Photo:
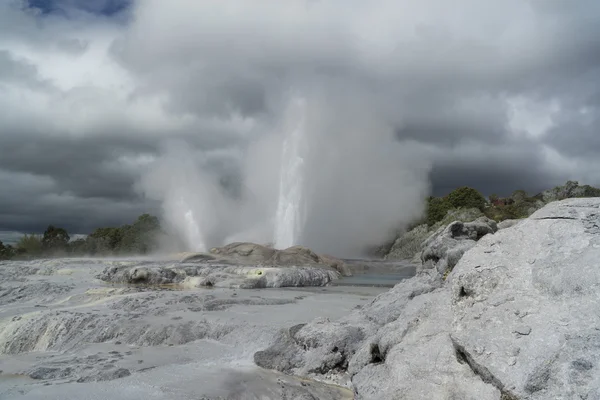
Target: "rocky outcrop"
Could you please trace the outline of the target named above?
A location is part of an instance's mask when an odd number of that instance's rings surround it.
[[[326,267],[334,269],[344,276],[348,276],[352,274],[342,260],[326,255],[319,255],[307,248],[302,246],[295,246],[282,250],[280,250],[258,244],[246,242],[236,242],[222,247],[212,248],[209,253],[187,253],[181,258],[181,262],[209,262],[230,263],[238,265],[247,265],[277,267],[300,266]]]
[[[379,296],[366,306],[335,322],[324,319],[316,320],[304,325],[295,326],[283,331],[274,345],[270,348],[255,354],[255,362],[262,367],[302,375],[316,376],[323,375],[338,383],[348,385],[350,377],[348,370],[352,359],[368,337],[373,337],[381,327],[399,318],[410,300],[424,293],[431,292],[441,285],[441,281],[434,275],[423,274],[410,280],[410,284],[400,283],[391,290]],[[381,357],[385,357],[386,348],[381,348]]]
[[[105,268],[97,277],[106,282],[113,283],[147,285],[178,285],[184,287],[216,287],[250,289],[284,287],[323,286],[339,278],[340,274],[331,267],[303,266],[273,267],[241,266],[225,264],[200,264],[148,265],[116,265]]]
[[[433,268],[440,274],[444,274],[448,271],[451,271],[461,258],[465,252],[475,246],[476,242],[486,235],[495,233],[498,229],[495,222],[485,217],[480,217],[474,221],[465,223],[458,221],[452,223],[446,227],[441,228],[424,242],[421,257],[424,269]]]
[[[428,224],[422,224],[398,236],[391,246],[388,253],[386,254],[384,258],[389,260],[396,259],[410,259],[414,258],[416,254],[420,254],[422,250],[422,244],[432,233],[427,225]]]
[[[258,244],[237,242],[223,247],[210,249],[210,253],[186,253],[179,255],[179,261],[170,264],[142,262],[129,262],[117,263],[106,268],[98,277],[105,282],[131,284],[156,285],[181,285],[187,287],[198,287],[202,286],[245,289],[260,288],[312,286],[323,286],[340,277],[351,275],[349,267],[341,260],[329,256],[319,255],[304,247],[296,246],[283,250],[279,250]]]
[[[464,224],[448,229],[466,240],[480,239],[458,262],[445,282],[434,271],[426,271],[409,280],[403,281],[362,308],[337,321],[318,320],[286,330],[272,347],[255,354],[255,362],[262,367],[338,382],[354,389],[355,399],[461,399],[496,400],[589,399],[600,398],[600,382],[597,378],[600,368],[600,317],[597,311],[600,271],[597,267],[600,254],[600,199],[572,199],[550,204],[515,226],[490,235],[491,225],[482,223],[465,228]]]
[[[423,251],[425,241],[437,232],[446,227],[450,224],[456,221],[465,222],[471,222],[479,218],[484,216],[480,210],[475,208],[462,208],[449,210],[443,220],[438,222],[432,226],[425,224],[419,225],[399,235],[390,247],[384,258],[388,260],[401,259],[412,259],[419,263],[421,258],[421,252]]]

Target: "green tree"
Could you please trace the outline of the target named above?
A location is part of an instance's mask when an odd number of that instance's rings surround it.
[[[155,246],[156,237],[160,230],[160,225],[157,218],[148,214],[143,214],[131,225],[126,225],[121,228],[122,236],[119,248],[119,252],[127,254],[145,254],[152,250]]]
[[[476,190],[472,188],[464,186],[456,189],[447,195],[447,201],[455,208],[476,208],[482,211],[484,210],[487,203],[484,197]]]
[[[453,208],[451,203],[444,198],[434,197],[430,197],[428,200],[427,209],[426,213],[427,213],[426,217],[427,225],[431,226],[440,221],[444,218],[449,210]]]
[[[122,237],[122,233],[120,228],[110,227],[106,227],[104,228],[98,228],[87,237],[86,241],[87,245],[87,249],[90,254],[98,254],[98,255],[114,253],[119,247]]]
[[[70,238],[66,230],[62,228],[58,228],[51,225],[46,229],[43,235],[42,240],[42,245],[44,250],[52,252],[63,251],[67,250]]]
[[[90,254],[144,254],[150,251],[156,247],[156,236],[161,230],[159,220],[154,216],[147,214],[142,214],[133,224],[120,227],[109,227],[96,229],[86,240],[87,249]]]
[[[584,185],[583,188],[583,197],[600,197],[600,189],[593,187],[589,185]]]

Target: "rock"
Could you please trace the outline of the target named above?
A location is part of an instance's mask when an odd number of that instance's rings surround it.
[[[179,259],[181,263],[189,263],[193,262],[235,265],[250,265],[264,267],[307,267],[305,266],[331,268],[337,271],[344,276],[352,276],[351,271],[342,260],[326,255],[319,255],[307,248],[300,246],[295,246],[282,250],[275,249],[271,247],[253,243],[243,242],[236,242],[222,247],[212,248],[209,253],[184,253],[179,255]]]
[[[269,348],[255,354],[255,362],[262,367],[321,379],[354,388],[356,399],[390,399],[395,398],[418,399],[422,398],[499,399],[499,390],[484,383],[469,367],[458,360],[448,335],[452,320],[450,290],[441,288],[440,275],[424,273],[414,278],[400,283],[390,291],[379,296],[368,305],[337,321],[318,320],[282,332],[277,342]],[[435,377],[430,371],[435,365]]]
[[[515,398],[541,399],[560,398],[594,398],[599,392],[600,382],[577,367],[583,366],[596,370],[596,366],[586,361],[600,359],[600,339],[597,292],[600,286],[600,270],[596,267],[600,253],[600,199],[572,199],[551,203],[511,229],[483,238],[478,245],[464,256],[452,273],[453,307],[455,318],[452,334],[456,346],[460,347],[474,368],[485,369],[494,384]],[[495,306],[495,300],[508,295],[515,299]],[[516,356],[507,350],[517,346],[521,349]],[[483,347],[492,354],[478,352]]]
[[[318,255],[309,249],[302,246],[294,246],[283,250],[279,250],[269,247],[257,244],[244,242],[236,242],[223,247],[210,249],[210,253],[228,261],[235,261],[236,263],[271,266],[326,266],[335,269],[343,275],[347,276],[351,275],[349,271],[342,260],[329,256],[324,256]]]
[[[413,278],[402,282],[351,314],[336,321],[317,320],[281,333],[276,344],[255,355],[256,363],[264,367],[338,383],[352,388],[356,399],[481,399],[508,400],[517,399],[540,400],[544,399],[599,398],[600,320],[599,309],[600,271],[597,267],[600,256],[600,199],[572,199],[550,204],[511,228],[489,235],[495,226],[482,221],[465,229],[464,224],[447,228],[445,240],[479,241],[463,255],[444,282],[437,273],[424,271]]]
[[[269,247],[257,244],[244,242],[235,242],[219,248],[212,248],[210,251],[211,254],[222,256],[239,261],[252,263],[255,264],[262,263],[275,257],[277,250]]]
[[[431,233],[426,224],[422,224],[405,233],[400,235],[394,242],[389,251],[385,256],[385,259],[410,259],[422,251],[422,243],[428,238]]]
[[[456,221],[445,227],[440,228],[424,242],[421,257],[424,269],[430,268],[434,268],[442,275],[448,270],[452,270],[465,252],[471,248],[485,235],[495,233],[498,229],[495,222],[485,217],[480,217],[474,221],[465,223],[460,221]]]
[[[505,229],[509,228],[523,221],[522,219],[509,219],[501,221],[497,224],[498,230]]]
[[[467,222],[472,222],[484,216],[482,212],[476,208],[461,208],[459,209],[453,209],[449,210],[443,220],[430,227],[425,224],[419,225],[408,231],[401,234],[393,241],[384,257],[386,259],[417,259],[417,263],[421,264],[420,255],[424,247],[424,243],[432,234],[456,221]]]
[[[194,264],[142,266],[126,264],[105,268],[98,278],[106,282],[116,283],[152,285],[178,285],[182,287],[209,287],[242,288],[246,289],[259,288],[315,286],[323,286],[340,277],[339,272],[332,268],[324,265],[318,266],[292,266],[278,267],[262,266],[264,267],[225,264],[205,263],[198,264]]]
[[[401,282],[388,292],[382,294],[366,306],[335,322],[319,319],[307,324],[290,328],[281,332],[275,344],[265,350],[255,354],[255,363],[261,367],[300,375],[318,376],[328,375],[330,380],[348,386],[351,378],[347,373],[351,360],[367,338],[375,334],[378,328],[396,319],[402,314],[404,306],[414,298],[434,290],[441,284],[439,279],[433,275],[423,274],[411,280],[409,284]],[[364,355],[358,357],[369,358]]]

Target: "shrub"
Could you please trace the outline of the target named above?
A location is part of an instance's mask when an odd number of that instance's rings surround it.
[[[19,240],[16,245],[17,249],[17,253],[21,254],[25,254],[28,256],[38,256],[42,253],[43,249],[42,240],[41,236],[33,234],[24,234]]]
[[[427,210],[426,221],[428,226],[431,226],[440,221],[444,218],[449,210],[452,209],[452,204],[443,198],[430,197],[428,201]]]
[[[583,188],[583,197],[600,197],[600,189],[593,187],[589,185],[584,185]]]
[[[447,201],[455,208],[476,208],[482,211],[484,210],[487,203],[484,197],[476,190],[472,188],[464,186],[456,189],[450,193],[447,197]]]

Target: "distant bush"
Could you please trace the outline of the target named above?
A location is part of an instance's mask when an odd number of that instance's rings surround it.
[[[143,214],[131,225],[125,225],[121,227],[115,227],[99,228],[89,235],[85,244],[78,244],[78,247],[85,248],[86,253],[99,255],[112,254],[145,254],[156,248],[156,238],[161,230],[159,222],[157,218],[148,214]]]
[[[13,258],[15,254],[15,249],[10,245],[4,245],[2,241],[0,241],[0,260],[5,260]]]
[[[58,257],[70,254],[74,256],[93,255],[103,256],[116,255],[132,255],[149,253],[157,248],[157,236],[162,233],[159,221],[156,217],[148,214],[143,214],[132,224],[119,227],[113,227],[99,228],[85,238],[71,241],[68,233],[65,229],[49,225],[43,235],[29,234],[23,235],[17,243],[15,248],[4,245],[0,242],[0,259],[28,259],[42,257]]]
[[[487,202],[483,195],[476,190],[472,188],[464,186],[456,189],[449,193],[447,197],[447,201],[455,208],[476,208],[482,211],[485,209]]]
[[[19,240],[16,245],[16,252],[18,255],[37,256],[41,255],[43,251],[42,238],[41,236],[33,234],[24,234]]]
[[[600,197],[600,189],[598,188],[593,187],[589,185],[584,185],[583,187],[582,185],[583,191],[583,197]]]

